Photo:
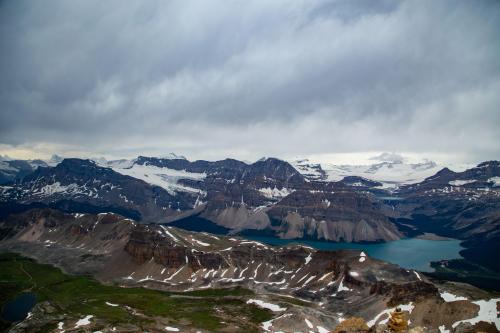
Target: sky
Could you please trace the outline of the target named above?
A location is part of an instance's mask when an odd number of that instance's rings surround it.
[[[194,159],[220,159],[228,157],[251,161],[267,155],[285,158],[306,157],[334,163],[341,159],[362,160],[386,152],[450,162],[476,162],[500,158],[500,1],[435,1],[349,0],[161,1],[33,1],[0,1],[0,154],[18,158],[46,158],[55,153],[63,156],[120,158],[141,155],[161,156],[173,152]]]

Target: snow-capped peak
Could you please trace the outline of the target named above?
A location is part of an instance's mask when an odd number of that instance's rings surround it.
[[[401,164],[405,162],[407,160],[401,155],[396,153],[392,153],[384,152],[379,155],[369,158],[369,160],[377,161],[382,162],[387,162],[397,164]]]
[[[54,154],[53,154],[50,159],[45,162],[50,166],[55,166],[61,162],[64,158],[58,155]]]
[[[373,163],[363,164],[338,164],[334,162],[316,162],[309,159],[302,158],[290,162],[298,171],[308,178],[317,180],[334,181],[339,181],[348,176],[358,176],[366,179],[383,183],[384,187],[393,187],[405,184],[409,184],[421,182],[425,179],[434,175],[445,166],[427,159],[411,160],[402,155],[394,153],[381,153],[383,154],[368,158],[368,161],[373,161]],[[462,170],[462,167],[457,168]]]

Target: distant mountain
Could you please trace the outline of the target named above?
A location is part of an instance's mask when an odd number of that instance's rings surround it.
[[[199,226],[193,226],[192,218],[203,221],[206,228],[212,223],[233,233],[255,233],[287,238],[303,238],[352,241],[385,241],[399,239],[402,235],[383,213],[384,206],[366,193],[359,192],[350,184],[309,181],[286,161],[274,158],[266,158],[250,164],[230,159],[212,162],[200,160],[192,162],[175,156],[164,158],[140,156],[132,160],[106,161],[95,161],[76,159],[65,159],[54,167],[40,168],[16,182],[1,188],[0,201],[7,205],[24,205],[28,207],[39,204],[75,212],[98,212],[113,211],[144,222],[174,222],[185,227],[199,230]]]
[[[54,167],[41,167],[17,181],[1,188],[0,201],[5,205],[12,204],[25,205],[42,204],[70,211],[96,212],[103,211],[113,211],[136,219],[161,220],[191,207],[189,199],[182,196],[173,196],[162,188],[151,185],[141,180],[118,173],[109,168],[104,168],[89,160],[75,159],[65,159]]]
[[[4,159],[0,159],[0,184],[6,184],[6,183],[21,179],[35,170],[39,167],[47,167],[48,165],[45,161],[39,160],[18,160]]]
[[[401,188],[401,192],[414,191],[423,191],[429,189],[441,189],[451,191],[456,188],[479,189],[485,190],[500,186],[500,163],[497,161],[488,161],[479,164],[475,167],[466,170],[462,172],[455,172],[445,167],[435,174],[427,178],[418,184],[405,186]]]
[[[393,203],[395,210],[402,219],[404,224],[412,225],[421,231],[432,232],[465,240],[464,244],[469,249],[462,251],[464,256],[491,268],[500,271],[500,262],[487,254],[492,253],[498,253],[500,249],[500,161],[488,161],[461,172],[455,172],[445,168],[420,183],[403,186],[394,193],[402,199]]]
[[[51,166],[55,166],[60,163],[64,160],[64,158],[58,155],[54,154],[55,155],[52,155],[50,159],[45,161],[44,161],[47,165]]]
[[[375,161],[371,164],[359,165],[352,165],[336,164],[335,162],[325,163],[319,163],[304,159],[294,160],[290,162],[294,167],[306,177],[312,180],[331,181],[339,181],[348,176],[356,176],[381,183],[380,187],[387,188],[395,188],[401,185],[418,183],[431,176],[443,168],[443,167],[432,161],[426,160],[419,162],[407,162],[401,155],[385,153],[370,160]],[[454,166],[459,170],[464,168],[464,166]]]

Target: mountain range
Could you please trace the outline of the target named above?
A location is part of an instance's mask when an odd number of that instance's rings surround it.
[[[190,161],[174,154],[160,158],[140,156],[136,159],[111,161],[68,158],[55,163],[39,161],[5,161],[11,180],[0,187],[0,202],[3,216],[35,207],[52,207],[68,212],[114,212],[143,223],[165,223],[190,230],[213,232],[224,234],[263,235],[289,239],[313,239],[352,242],[384,242],[429,232],[463,240],[466,248],[464,255],[494,269],[500,269],[499,264],[481,256],[482,252],[497,250],[500,236],[500,169],[498,161],[485,162],[461,172],[455,172],[445,168],[417,183],[403,184],[389,190],[379,181],[350,174],[337,181],[320,179],[285,161],[274,158],[264,158],[252,164],[232,159],[216,161]]]
[[[371,331],[384,328],[389,314],[397,306],[402,307],[414,326],[423,326],[432,331],[472,332],[477,329],[495,332],[498,320],[489,315],[477,321],[466,319],[489,311],[496,301],[476,301],[479,297],[490,298],[491,294],[463,284],[446,284],[443,280],[466,282],[488,289],[498,289],[500,266],[494,255],[500,250],[500,162],[487,161],[462,171],[455,171],[445,168],[435,171],[436,165],[430,162],[423,166],[408,165],[401,161],[377,163],[372,175],[383,175],[378,170],[414,170],[415,181],[407,181],[409,177],[393,175],[391,186],[387,177],[379,179],[343,169],[347,173],[332,181],[327,167],[303,162],[289,162],[275,158],[264,158],[252,163],[229,159],[217,161],[191,160],[173,154],[161,157],[139,157],[129,160],[84,159],[55,157],[49,161],[1,159],[3,183],[0,187],[0,251],[16,252],[59,267],[71,274],[90,275],[102,283],[182,292],[218,288],[246,288],[258,294],[261,300],[244,300],[287,312],[277,314],[257,328],[262,331],[285,331],[292,326],[300,330],[324,332],[342,323],[347,316],[361,318],[368,323]],[[448,237],[462,240],[462,259],[434,262],[435,272],[424,274],[371,258],[358,250],[322,251],[299,245],[274,247],[244,238],[266,236],[285,239],[367,243],[388,242],[409,237]],[[37,315],[37,325],[53,325],[50,314]],[[103,311],[99,324],[111,331],[114,325]],[[154,316],[147,319],[155,325],[131,329],[156,331],[159,324]],[[240,315],[238,324],[255,328],[245,315]],[[188,331],[197,331],[183,320],[174,322]],[[228,331],[235,330],[238,323],[225,319]],[[63,324],[77,325],[79,319],[70,317]]]

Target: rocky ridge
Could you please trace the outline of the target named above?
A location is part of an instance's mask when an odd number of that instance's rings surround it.
[[[278,302],[280,310],[272,321],[261,324],[264,331],[279,330],[287,331],[291,324],[289,316],[293,316],[293,328],[301,330],[321,330],[317,327],[331,330],[346,318],[354,316],[364,318],[370,327],[376,327],[385,323],[391,310],[398,305],[408,313],[412,327],[423,326],[435,331],[441,326],[458,333],[467,323],[468,318],[474,318],[483,306],[488,307],[491,302],[481,303],[456,296],[444,290],[419,272],[407,270],[369,257],[359,251],[320,251],[301,246],[272,247],[261,243],[240,238],[216,236],[206,233],[196,233],[156,224],[140,224],[112,213],[98,214],[69,214],[58,211],[44,209],[31,211],[4,219],[0,225],[1,234],[0,249],[4,251],[16,251],[59,266],[72,273],[93,275],[101,281],[118,283],[124,286],[140,286],[164,290],[183,291],[240,286],[255,290],[263,300]],[[482,318],[499,326],[498,319]],[[487,296],[484,292],[474,291],[475,295]],[[75,258],[81,262],[75,266]]]

